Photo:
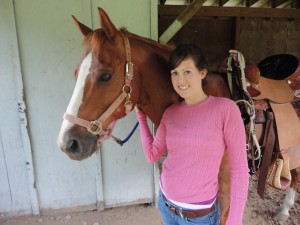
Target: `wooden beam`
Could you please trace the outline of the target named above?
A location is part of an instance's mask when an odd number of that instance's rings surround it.
[[[296,19],[300,19],[300,9],[288,9],[266,8],[258,8],[236,7],[228,7],[208,6],[204,6],[199,8],[197,12],[194,17],[196,18],[199,17],[238,17],[261,18],[277,18]],[[164,17],[176,17],[183,11],[185,7],[179,6],[170,6],[164,5],[166,6],[158,6],[158,12],[159,16]]]
[[[263,6],[265,6],[268,5],[269,1],[270,0],[257,0],[259,1],[255,1],[257,2],[251,5],[253,6],[250,7],[257,8],[263,8],[261,7],[267,8]]]
[[[167,29],[160,37],[159,40],[162,43],[167,43],[181,28],[196,12],[197,14],[198,9],[204,4],[206,0],[194,0],[190,5],[186,6],[184,6],[181,8],[182,10],[179,14],[178,12],[178,16],[176,19]]]
[[[292,6],[293,0],[287,0],[289,1],[285,1],[280,4],[275,7],[277,8],[290,8],[291,4]]]
[[[246,7],[250,7],[254,5],[258,0],[246,0]]]
[[[236,6],[244,3],[242,3],[242,0],[241,0],[230,0],[228,1],[223,5],[227,7],[230,6],[228,7],[232,6]]]
[[[215,4],[216,0],[206,0],[206,2],[202,5],[205,6],[213,6]]]
[[[219,1],[219,6],[222,6],[226,4],[229,0],[219,0],[218,3]]]
[[[281,5],[285,3],[286,2],[288,1],[286,0],[272,0],[272,8],[276,8]]]

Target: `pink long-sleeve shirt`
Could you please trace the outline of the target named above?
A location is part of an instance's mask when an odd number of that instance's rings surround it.
[[[167,156],[162,165],[161,184],[167,197],[178,202],[191,203],[196,203],[205,201],[210,199],[218,192],[218,174],[221,161],[225,150],[227,150],[229,155],[231,179],[230,208],[229,216],[226,225],[238,225],[242,224],[243,213],[247,197],[249,177],[247,162],[245,132],[239,109],[232,100],[224,98],[210,96],[202,102],[196,104],[188,105],[184,102],[174,104],[167,108],[164,113],[154,139],[148,127],[146,116],[141,112],[136,113],[140,124],[141,141],[146,157],[149,162],[156,162],[167,151]]]

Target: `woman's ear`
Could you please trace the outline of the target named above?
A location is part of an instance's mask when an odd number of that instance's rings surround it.
[[[202,80],[203,79],[206,77],[207,73],[207,69],[202,69],[200,72]]]

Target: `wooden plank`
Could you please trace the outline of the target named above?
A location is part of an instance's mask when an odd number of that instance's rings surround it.
[[[276,8],[281,5],[287,2],[291,2],[290,1],[284,0],[273,0],[272,3],[272,7],[275,8]]]
[[[289,1],[285,1],[280,4],[280,1],[276,7],[277,8],[281,8],[282,9],[286,8],[291,7],[292,3],[293,5],[293,0],[287,0]]]
[[[268,0],[259,0],[250,7],[252,7],[256,9],[259,8],[267,8],[268,6]]]
[[[24,98],[24,91],[21,67],[17,32],[16,27],[14,4],[13,0],[6,0],[0,2],[0,14],[2,15],[3,23],[0,23],[0,31],[5,35],[1,38],[0,49],[1,54],[0,59],[0,67],[3,68],[0,74],[0,80],[5,80],[0,87],[3,93],[3,97],[0,101],[0,114],[1,118],[6,118],[0,124],[2,134],[0,131],[1,145],[2,153],[4,157],[6,174],[9,188],[9,194],[0,192],[0,196],[8,194],[11,201],[8,208],[4,206],[4,212],[14,215],[28,214],[28,211],[35,215],[39,214],[39,202],[35,182],[35,173],[34,169],[31,142],[29,136],[26,104]],[[1,200],[0,202],[0,209],[2,212]],[[27,203],[30,203],[29,208]]]
[[[181,12],[178,17],[167,29],[161,36],[158,40],[162,43],[167,43],[181,28],[198,10],[205,2],[205,0],[196,0],[189,5],[190,6],[184,7],[186,6],[183,7]]]
[[[233,48],[237,50],[240,49],[240,39],[241,25],[241,21],[240,17],[236,17],[234,20],[234,31]]]
[[[261,18],[279,18],[296,19],[300,19],[300,10],[296,9],[287,9],[265,8],[257,8],[235,7],[228,7],[208,6],[200,7],[195,15],[197,17],[238,17]],[[184,6],[180,6],[158,5],[158,12],[159,16],[164,17],[177,17],[185,8]]]
[[[300,9],[300,0],[295,0],[295,7],[296,9]]]
[[[246,0],[246,7],[250,7],[255,4],[258,0]]]
[[[230,0],[228,1],[223,5],[227,7],[232,6],[230,7],[235,6],[239,6],[243,4],[244,3],[240,0]]]
[[[218,0],[219,7],[220,6],[222,6],[226,4],[229,0]]]
[[[156,42],[158,39],[158,17],[157,0],[150,0],[150,35],[151,39],[155,40]]]

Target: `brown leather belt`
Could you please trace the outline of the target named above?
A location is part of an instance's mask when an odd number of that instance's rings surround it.
[[[167,202],[166,200],[165,202],[167,207],[173,214],[186,218],[193,218],[202,217],[207,215],[213,211],[215,207],[214,208],[214,203],[210,208],[195,210],[183,210],[179,208],[174,207]]]

